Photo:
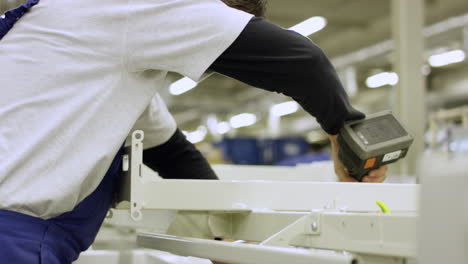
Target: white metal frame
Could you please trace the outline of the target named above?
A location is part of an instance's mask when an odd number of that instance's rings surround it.
[[[226,180],[214,181],[192,180],[163,180],[153,171],[142,163],[143,143],[143,131],[134,131],[131,140],[131,150],[124,159],[124,170],[127,169],[129,188],[130,214],[124,210],[113,209],[108,223],[124,226],[151,228],[160,234],[140,234],[137,241],[140,246],[168,251],[183,255],[189,255],[237,263],[284,263],[273,261],[287,258],[296,263],[379,263],[404,263],[405,259],[415,257],[415,246],[416,214],[418,203],[418,185],[390,184],[340,183],[309,182]],[[213,241],[214,236],[256,242],[258,245],[240,245],[233,243]],[[376,212],[378,208],[374,203],[378,200],[384,201],[394,214],[388,215]],[[335,252],[346,250],[354,254],[339,254]],[[174,221],[175,211],[179,212]],[[246,258],[240,256],[251,256]]]

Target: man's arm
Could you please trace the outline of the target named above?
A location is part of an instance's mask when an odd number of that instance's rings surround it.
[[[294,99],[309,113],[315,117],[325,131],[329,134],[332,147],[332,158],[334,162],[335,171],[340,181],[355,181],[345,170],[338,158],[338,147],[335,136],[346,121],[365,118],[364,114],[356,110],[350,105],[348,97],[332,65],[321,49],[314,44],[308,39],[295,32],[281,28],[255,16],[248,24],[233,44],[211,65],[210,69],[217,72],[239,80],[256,87],[284,94]],[[365,182],[382,182],[386,177],[387,165],[372,171],[361,180]]]
[[[253,18],[232,45],[211,65],[209,69],[259,88],[284,94],[293,98],[308,112],[316,118],[326,132],[332,135],[336,134],[346,120],[361,119],[365,115],[351,107],[346,93],[340,82],[332,65],[322,51],[308,39],[294,32],[280,28],[260,18]],[[218,179],[202,155],[195,148],[179,131],[167,143],[144,151],[144,162],[153,169],[158,171],[163,178],[192,179]],[[337,160],[334,160],[341,172],[346,173]],[[383,175],[379,170],[376,175],[383,180]],[[342,181],[346,175],[337,173]]]
[[[152,169],[158,172],[161,177],[168,179],[217,179],[216,175],[200,152],[189,142],[177,127],[176,123],[173,117],[169,112],[166,105],[159,94],[155,94],[147,107],[143,112],[135,123],[131,131],[138,130],[143,130],[145,133],[143,143],[146,148],[143,153],[143,162]]]
[[[144,150],[143,155],[143,163],[152,169],[158,172],[161,177],[167,179],[196,179],[217,180],[218,178],[202,154],[197,150],[193,144],[188,141],[181,131],[178,128],[168,141],[161,145]]]
[[[309,113],[315,117],[325,131],[330,134],[336,134],[345,121],[364,118],[364,114],[354,109],[350,104],[346,93],[332,65],[321,49],[308,39],[297,33],[274,25],[261,18],[255,17],[248,24],[231,46],[211,65],[209,69],[259,88],[284,94],[294,99]]]

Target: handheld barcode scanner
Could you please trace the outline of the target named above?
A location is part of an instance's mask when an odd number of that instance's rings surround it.
[[[413,141],[413,137],[408,133],[397,119],[393,115],[390,111],[386,111],[366,116],[365,119],[347,122],[339,132],[337,139],[339,146],[339,151],[338,155],[343,165],[348,171],[349,175],[359,181],[370,171],[384,165],[392,163],[405,157],[409,148]]]

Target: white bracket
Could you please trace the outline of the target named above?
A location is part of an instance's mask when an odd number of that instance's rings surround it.
[[[281,246],[291,246],[291,242],[296,236],[301,235],[320,235],[321,231],[321,211],[314,211],[309,214],[305,215],[276,233],[265,240],[260,245]]]
[[[143,164],[143,146],[144,132],[140,130],[135,130],[131,136],[131,141],[130,156],[124,154],[123,161],[123,170],[128,172],[127,173],[126,177],[130,178],[130,216],[135,221],[139,221],[143,218],[142,209],[144,206],[144,197],[140,190],[145,183],[150,182],[160,181],[161,179],[158,174]],[[127,168],[129,164],[131,168]]]
[[[130,196],[130,204],[131,202],[130,212],[131,218],[136,221],[142,220],[142,215],[141,211],[143,199],[136,190],[137,190],[136,186],[140,184],[142,175],[142,159],[143,145],[144,133],[140,130],[132,132],[131,143],[131,157],[130,176],[138,175],[140,177],[131,177],[131,182],[130,189],[131,187]]]

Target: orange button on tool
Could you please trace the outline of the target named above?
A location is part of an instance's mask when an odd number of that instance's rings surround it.
[[[372,168],[375,164],[376,160],[376,158],[371,158],[367,160],[366,161],[364,165],[364,169]]]

